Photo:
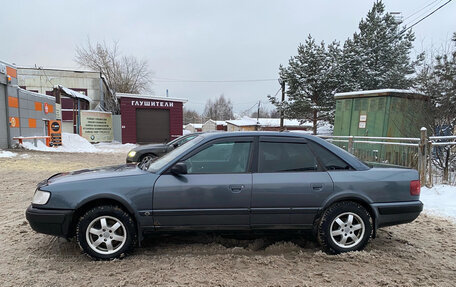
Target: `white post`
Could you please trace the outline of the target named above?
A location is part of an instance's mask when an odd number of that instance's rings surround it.
[[[418,151],[419,159],[419,174],[420,176],[421,186],[425,185],[426,177],[426,170],[427,150],[428,141],[427,134],[427,129],[423,126],[420,130],[420,136],[419,153]]]

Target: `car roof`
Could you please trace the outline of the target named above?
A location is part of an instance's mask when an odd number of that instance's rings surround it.
[[[268,136],[289,137],[313,138],[317,137],[313,136],[307,134],[294,132],[285,132],[265,131],[236,131],[232,132],[224,132],[204,133],[200,134],[205,138],[210,139],[226,137],[243,136]]]

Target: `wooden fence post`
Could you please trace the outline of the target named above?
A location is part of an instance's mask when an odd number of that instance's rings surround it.
[[[423,126],[420,130],[420,134],[419,153],[418,151],[419,159],[419,177],[420,175],[421,186],[424,186],[426,181],[426,172],[427,148],[428,142],[427,133],[427,129]]]
[[[428,176],[428,182],[427,186],[430,187],[434,186],[433,185],[432,167],[432,143],[430,140],[428,143],[428,170],[427,168]]]

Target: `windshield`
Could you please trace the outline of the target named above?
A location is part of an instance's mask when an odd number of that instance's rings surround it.
[[[199,136],[198,136],[185,144],[180,146],[169,153],[149,164],[148,171],[154,173],[161,169],[174,159],[187,151],[203,140],[203,137]]]
[[[169,146],[176,144],[179,146],[182,145],[187,142],[198,136],[195,134],[193,135],[187,135],[179,137],[167,143],[168,147]]]

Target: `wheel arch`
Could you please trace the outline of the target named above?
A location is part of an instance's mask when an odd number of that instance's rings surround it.
[[[140,155],[139,154],[138,161],[139,162],[146,156],[151,155],[157,157],[158,157],[158,153],[149,151],[147,151],[145,152]]]
[[[368,211],[372,218],[373,222],[373,233],[372,237],[375,238],[378,224],[378,213],[377,209],[372,206],[373,202],[370,198],[362,194],[350,192],[346,192],[344,193],[340,193],[334,196],[329,198],[322,204],[322,208],[320,210],[316,215],[314,219],[314,227],[317,226],[316,222],[318,222],[324,211],[332,205],[338,202],[346,201],[350,201],[358,203],[362,206]]]
[[[97,206],[106,205],[112,205],[117,206],[132,216],[136,226],[138,238],[139,240],[141,237],[139,219],[138,215],[132,205],[122,198],[113,194],[100,194],[95,196],[89,197],[81,201],[76,207],[71,221],[69,233],[71,238],[75,233],[75,229],[80,217],[84,214],[89,210]]]

